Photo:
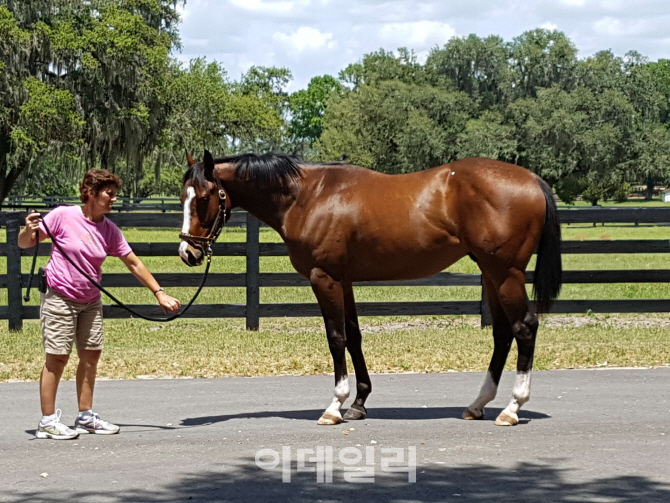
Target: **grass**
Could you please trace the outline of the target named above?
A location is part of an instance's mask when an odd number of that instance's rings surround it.
[[[263,319],[260,332],[247,332],[242,320],[184,320],[165,325],[158,325],[136,320],[109,320],[105,322],[106,346],[99,370],[101,378],[197,377],[328,374],[332,372],[332,364],[321,320],[312,319]],[[375,373],[406,372],[482,371],[487,368],[492,349],[491,329],[479,329],[476,319],[464,317],[422,318],[365,318],[362,322],[366,358],[370,371]],[[539,332],[535,363],[537,369],[574,368],[612,366],[655,366],[670,365],[669,328],[628,329],[611,327],[602,316],[593,326],[552,328],[543,324]],[[34,380],[38,378],[43,362],[38,321],[26,321],[23,333],[0,332],[0,381],[13,379]],[[66,367],[65,379],[73,379],[76,365]],[[514,348],[508,360],[508,369],[514,368],[516,357]]]
[[[246,332],[243,319],[180,320],[163,326],[136,320],[105,320],[106,346],[99,376],[108,378],[169,377],[199,377],[320,374],[333,372],[321,319],[315,318],[287,319],[262,319],[260,332]],[[367,317],[361,319],[367,363],[372,372],[424,372],[486,370],[492,349],[491,329],[479,329],[477,317],[459,317],[381,318]],[[610,322],[617,317],[591,316],[587,327],[562,326],[551,322],[556,317],[548,316],[540,329],[535,366],[540,369],[610,366],[661,366],[670,363],[670,324],[663,324],[664,315],[651,315],[658,322],[649,327],[626,328]],[[37,380],[43,361],[38,321],[26,321],[22,333],[9,333],[5,321],[0,326],[0,380]],[[478,300],[481,294],[479,287],[356,287],[357,301]],[[665,269],[669,258],[663,254],[633,255],[564,255],[564,269]],[[564,285],[561,298],[670,298],[670,284],[622,284],[600,285]],[[598,226],[575,224],[563,227],[563,239],[670,239],[670,227],[619,225]],[[129,242],[175,242],[175,257],[142,257],[152,272],[185,272],[186,268],[176,256],[177,233],[172,229],[123,229]],[[315,302],[311,289],[301,288],[261,288],[261,302]],[[199,300],[203,303],[245,303],[243,288],[205,288]],[[244,272],[244,257],[214,257],[211,272]],[[154,303],[153,295],[144,288],[125,288],[113,292],[128,303]],[[288,257],[266,257],[261,259],[261,272],[293,272]],[[478,273],[477,265],[468,259],[463,259],[450,268],[451,272]],[[221,236],[226,242],[245,241],[244,229],[227,229]],[[104,272],[128,272],[119,260],[111,259],[105,262]],[[169,293],[183,300],[190,298],[196,288],[170,288]],[[262,229],[261,241],[277,241],[277,235],[270,229]],[[622,317],[640,323],[649,316],[630,315]],[[73,378],[74,364],[66,370],[65,379]],[[25,257],[22,270],[29,271],[31,258]],[[0,303],[6,303],[6,290],[0,290]],[[507,368],[513,368],[516,358],[513,351]],[[0,272],[5,272],[6,264],[2,258]],[[4,231],[0,231],[0,240],[5,240]],[[36,294],[31,304],[37,304]]]
[[[356,287],[355,292],[358,301],[411,301],[478,300],[481,295],[480,287]],[[567,299],[596,298],[600,299],[653,298],[670,298],[670,284],[623,283],[619,284],[565,284],[560,298]],[[564,270],[660,269],[667,268],[668,254],[605,254],[599,255],[563,255]],[[656,226],[611,225],[594,227],[589,224],[575,224],[563,227],[563,239],[599,240],[620,239],[670,239],[670,227]],[[129,242],[175,242],[175,257],[141,257],[151,272],[201,272],[203,268],[187,269],[176,255],[177,234],[174,230],[156,229],[123,229]],[[310,287],[261,288],[261,303],[295,302],[315,302]],[[245,292],[243,288],[205,288],[197,302],[204,303],[224,303],[245,304]],[[110,289],[114,295],[129,303],[154,303],[153,296],[147,289],[141,288]],[[245,257],[214,257],[210,272],[245,272]],[[287,257],[261,257],[260,264],[262,272],[295,272]],[[449,268],[449,272],[478,273],[477,265],[468,258],[464,258]],[[222,234],[221,239],[230,242],[244,242],[245,230],[229,228]],[[103,270],[109,273],[123,273],[128,271],[121,261],[112,258],[105,262]],[[169,293],[183,300],[189,300],[195,291],[194,288],[170,288]],[[261,240],[267,242],[280,240],[274,231],[264,228],[261,232]],[[23,257],[22,269],[26,272],[30,270],[31,257]],[[0,257],[0,273],[6,272],[6,260]],[[0,291],[0,304],[6,304],[6,289]],[[39,257],[38,265],[45,265],[48,257]],[[31,304],[38,305],[38,296],[34,295]],[[0,234],[0,240],[4,240],[4,230]],[[528,267],[534,268],[534,261]]]

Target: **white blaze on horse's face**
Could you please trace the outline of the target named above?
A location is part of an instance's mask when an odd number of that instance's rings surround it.
[[[191,221],[191,204],[196,195],[193,187],[188,187],[186,192],[187,196],[184,202],[184,216],[182,229],[182,233],[187,234],[189,233]],[[182,259],[186,261],[188,258],[187,251],[188,247],[188,243],[186,241],[182,240],[179,247],[179,254]]]

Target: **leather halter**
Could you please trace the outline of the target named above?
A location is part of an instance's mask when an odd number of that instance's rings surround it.
[[[179,238],[188,242],[197,243],[203,245],[206,249],[207,254],[211,256],[211,245],[216,241],[222,230],[226,222],[230,219],[231,213],[231,204],[224,189],[222,187],[219,179],[216,176],[216,181],[219,188],[219,206],[217,215],[208,235],[204,237],[191,235],[190,233],[180,233]]]

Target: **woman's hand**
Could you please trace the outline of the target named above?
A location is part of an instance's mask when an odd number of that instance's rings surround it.
[[[32,210],[25,220],[25,227],[20,232],[18,238],[18,244],[21,249],[30,248],[36,244],[35,236],[37,231],[39,236],[42,240],[45,238],[44,233],[39,230],[39,224],[41,221],[41,214]]]
[[[30,214],[26,216],[25,222],[25,226],[29,232],[33,233],[39,229],[39,223],[41,220],[41,214],[33,210],[32,210]]]
[[[181,306],[180,301],[168,295],[163,291],[159,291],[156,295],[158,301],[160,305],[165,311],[166,313],[170,312],[174,312],[178,311]]]

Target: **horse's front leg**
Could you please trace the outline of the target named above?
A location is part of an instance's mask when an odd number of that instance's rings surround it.
[[[356,397],[353,403],[349,408],[344,416],[344,420],[359,420],[364,419],[367,415],[367,411],[365,407],[365,402],[372,390],[372,386],[362,349],[362,338],[358,321],[352,285],[350,283],[343,286],[344,290],[345,320],[347,348],[350,354],[356,376]]]
[[[328,341],[334,365],[335,383],[334,398],[319,420],[317,424],[330,425],[338,424],[343,420],[340,410],[344,402],[349,396],[350,392],[345,355],[346,345],[345,319],[344,312],[344,298],[342,285],[320,268],[316,268],[311,271],[310,278],[311,285],[320,307],[324,319]]]

